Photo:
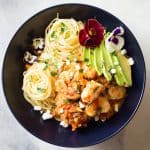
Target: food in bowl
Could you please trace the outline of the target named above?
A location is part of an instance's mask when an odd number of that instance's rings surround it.
[[[33,44],[28,47],[24,55],[25,69],[23,76],[23,86],[22,88],[25,99],[33,106],[35,111],[41,111],[43,120],[54,118],[59,121],[61,126],[66,127],[71,126],[73,131],[81,127],[86,127],[88,122],[93,119],[96,121],[101,121],[103,122],[109,119],[118,112],[122,105],[127,94],[126,89],[132,85],[132,76],[131,67],[134,63],[133,58],[126,55],[127,51],[123,49],[125,41],[123,35],[125,31],[122,27],[117,27],[112,31],[107,31],[103,25],[95,19],[89,19],[84,22],[72,19],[61,19],[57,17],[49,23],[45,31],[45,38],[38,37],[33,39]]]

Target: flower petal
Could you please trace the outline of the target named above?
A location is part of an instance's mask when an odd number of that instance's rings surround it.
[[[99,45],[100,43],[100,41],[96,38],[89,38],[91,39],[87,39],[85,45],[87,46],[85,47],[93,48]]]
[[[79,36],[79,38],[80,44],[88,47],[95,47],[99,45],[103,39],[104,37],[104,33],[105,31],[103,26],[95,19],[88,19],[88,20],[85,24],[85,25],[84,29],[80,31]]]
[[[111,41],[115,44],[117,45],[119,41],[117,37],[113,37]]]
[[[113,42],[113,44],[116,50],[121,50],[123,48],[125,41],[124,43],[124,38],[120,36],[116,36],[116,39],[118,39],[118,44],[114,44]]]
[[[112,31],[114,36],[121,35],[125,34],[124,33],[124,31],[123,27],[119,26],[121,27],[117,27]]]
[[[80,30],[79,35],[79,40],[81,45],[85,46],[86,45],[86,41],[90,39],[90,38],[85,29],[81,29],[83,30]]]

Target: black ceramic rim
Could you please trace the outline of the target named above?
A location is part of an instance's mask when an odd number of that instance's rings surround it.
[[[20,122],[19,121],[14,114],[10,104],[9,105],[8,99],[6,94],[6,90],[4,86],[4,68],[6,60],[6,58],[9,46],[10,46],[10,44],[14,38],[24,25],[34,18],[34,17],[39,15],[41,13],[48,10],[49,9],[63,6],[70,5],[82,6],[91,7],[97,9],[98,9],[103,12],[108,14],[108,15],[112,16],[119,21],[122,22],[122,21],[112,14],[107,11],[104,10],[98,7],[92,5],[76,3],[63,3],[65,4],[54,5],[56,6],[49,7],[40,11],[32,16],[26,21],[22,24],[12,37],[10,41],[6,51],[5,52],[2,67],[2,86],[5,98],[8,106],[11,111],[11,112],[19,124],[27,131],[35,137],[36,137],[41,140],[47,143],[49,142],[43,140],[39,137],[30,132],[28,129],[26,129],[24,125]],[[146,70],[145,63],[144,59],[143,54],[139,45],[135,37],[127,26],[126,26],[123,21],[124,26],[130,31],[130,32],[135,39],[135,42],[137,42],[137,44],[141,52],[141,54],[144,64],[144,71],[143,76],[144,74],[144,79],[142,87],[141,95],[138,103],[134,111],[131,115],[129,119],[116,131],[110,135],[100,140],[95,141],[90,143],[88,143],[84,145],[75,146],[65,145],[66,146],[61,145],[61,146],[66,147],[84,147],[93,145],[101,143],[109,139],[120,132],[131,120],[134,116],[138,109],[141,103],[144,93],[146,81]],[[53,143],[48,143],[50,144],[57,145],[55,146],[60,146]]]

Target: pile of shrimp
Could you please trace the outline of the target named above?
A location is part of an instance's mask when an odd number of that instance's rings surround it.
[[[118,112],[126,96],[126,88],[121,86],[117,85],[114,80],[113,80],[109,82],[106,80],[104,76],[99,76],[95,70],[90,66],[88,66],[81,62],[76,63],[72,61],[72,63],[65,65],[64,64],[60,70],[59,69],[59,74],[56,79],[54,77],[55,83],[55,88],[56,96],[54,101],[55,105],[52,112],[54,117],[55,118],[61,122],[60,124],[65,127],[71,126],[72,127],[72,131],[74,131],[78,128],[82,127],[86,127],[88,122],[91,120],[100,121],[104,122],[105,121],[111,117],[117,112]]]

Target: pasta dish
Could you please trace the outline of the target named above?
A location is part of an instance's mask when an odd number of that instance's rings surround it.
[[[32,45],[29,45],[24,55],[25,70],[23,74],[23,84],[22,88],[25,100],[31,104],[36,112],[40,110],[43,120],[45,120],[53,118],[60,122],[60,126],[66,127],[71,126],[73,132],[78,128],[87,126],[90,120],[101,121],[103,122],[109,119],[119,111],[125,99],[128,87],[132,86],[131,65],[135,64],[132,57],[127,56],[127,50],[123,48],[125,41],[123,37],[124,31],[123,27],[117,27],[111,32],[106,30],[101,23],[94,19],[88,19],[85,23],[82,21],[78,21],[72,18],[62,19],[57,17],[51,21],[45,30],[45,38],[40,37],[34,38]]]

